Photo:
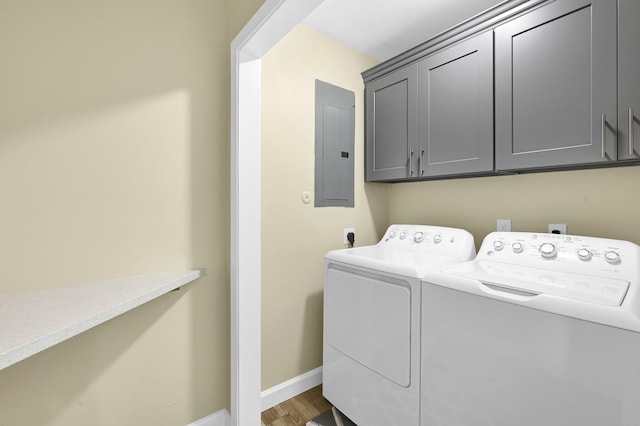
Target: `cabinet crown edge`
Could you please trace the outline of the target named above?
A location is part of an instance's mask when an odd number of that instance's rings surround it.
[[[492,29],[501,23],[513,17],[550,0],[506,0],[462,22],[424,42],[361,73],[363,80],[365,84],[395,70],[405,66],[450,45],[458,42],[475,34]]]

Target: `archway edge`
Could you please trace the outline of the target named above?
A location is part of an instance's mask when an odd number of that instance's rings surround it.
[[[260,130],[261,126],[261,58],[290,31],[296,26],[324,0],[266,0],[261,7],[231,43],[231,242],[230,266],[231,380],[231,426],[254,426],[260,424],[261,402],[261,239],[261,176],[260,172],[261,146]]]

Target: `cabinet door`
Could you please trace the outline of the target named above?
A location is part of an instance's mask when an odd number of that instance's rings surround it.
[[[493,170],[493,32],[487,32],[433,55],[419,62],[418,121],[418,146],[419,176],[435,176],[489,171]]]
[[[566,166],[617,160],[616,29],[616,0],[556,0],[496,28],[495,32],[496,86],[496,170],[506,170]]]
[[[618,79],[618,115],[618,134],[619,146],[618,159],[635,159],[640,158],[640,48],[640,0],[618,0],[618,29],[619,33],[618,42],[619,56]]]
[[[393,72],[369,83],[365,88],[366,104],[366,180],[371,181],[399,180],[409,178],[416,175],[417,165],[416,147],[417,131],[417,66],[413,64],[407,67]]]

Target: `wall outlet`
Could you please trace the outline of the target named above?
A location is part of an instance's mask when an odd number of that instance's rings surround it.
[[[502,232],[510,232],[511,230],[511,219],[497,219],[497,223],[496,230]]]
[[[566,234],[567,232],[567,225],[565,224],[548,224],[548,231],[549,233],[560,234]]]
[[[352,232],[355,236],[355,228],[345,228],[343,231],[343,244],[345,245],[349,245],[349,242],[347,237],[348,233]]]

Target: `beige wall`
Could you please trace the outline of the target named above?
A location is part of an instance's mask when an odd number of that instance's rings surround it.
[[[547,232],[548,223],[567,223],[569,234],[594,236],[629,240],[640,244],[640,226],[637,221],[640,204],[637,187],[640,177],[640,167],[624,167],[577,171],[566,171],[491,177],[396,184],[390,186],[389,199],[389,221],[394,222],[423,223],[466,228],[473,233],[478,247],[486,234],[495,230],[497,218],[511,218],[513,231]]]
[[[195,267],[207,268],[207,276],[179,292],[172,293],[0,372],[0,425],[183,424],[229,406],[228,216],[229,160],[229,41],[263,2],[259,0],[145,0],[108,2],[0,0],[0,257],[0,291],[16,291],[76,284],[88,281]],[[638,167],[548,173],[401,184],[363,184],[363,87],[359,73],[375,62],[304,27],[297,28],[263,59],[263,321],[263,390],[322,365],[322,257],[327,250],[341,248],[342,228],[356,227],[357,245],[374,244],[389,223],[427,223],[468,228],[478,241],[495,228],[496,218],[512,218],[514,230],[544,231],[548,222],[568,223],[570,233],[628,239],[640,244],[640,227],[635,224],[640,200],[635,194],[640,172]],[[356,91],[356,208],[315,208],[300,201],[302,191],[313,191],[313,94],[315,78]]]
[[[387,186],[379,184],[364,185],[363,158],[364,123],[363,86],[360,72],[374,65],[375,61],[300,25],[288,35],[262,59],[263,84],[262,115],[262,375],[262,388],[267,389],[320,366],[322,362],[322,313],[323,257],[327,251],[342,248],[343,228],[356,227],[356,245],[373,244],[387,225]],[[355,208],[328,207],[317,208],[301,203],[302,191],[314,192],[314,100],[315,78],[356,92]]]
[[[226,22],[227,33],[230,41],[234,39],[237,34],[241,31],[244,26],[255,13],[260,8],[264,2],[264,0],[225,0],[227,5]]]
[[[208,275],[178,292],[174,292],[0,372],[0,425],[182,425],[229,406],[229,312],[228,308],[229,174],[229,38],[262,2],[218,0],[111,0],[107,2],[0,0],[0,196],[3,200],[0,215],[0,291],[15,291],[77,284],[90,281],[204,266]],[[232,13],[232,24],[226,26],[227,3]]]

